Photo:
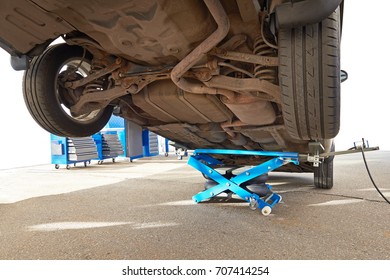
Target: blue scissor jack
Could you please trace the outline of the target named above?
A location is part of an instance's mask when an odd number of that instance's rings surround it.
[[[281,201],[281,196],[271,191],[271,185],[263,183],[263,187],[266,187],[266,191],[262,194],[258,192],[253,192],[250,188],[246,186],[250,181],[260,176],[276,169],[286,164],[290,163],[299,164],[299,157],[298,153],[290,152],[253,151],[243,150],[211,149],[197,149],[189,158],[188,164],[202,173],[207,178],[212,180],[216,183],[211,187],[193,196],[193,200],[198,203],[216,196],[224,192],[234,193],[249,203],[249,207],[253,210],[260,209],[263,215],[269,215],[275,205]],[[215,169],[226,166],[223,162],[213,157],[213,155],[257,156],[270,157],[270,159],[254,167],[250,167],[239,174],[232,176],[224,176]]]

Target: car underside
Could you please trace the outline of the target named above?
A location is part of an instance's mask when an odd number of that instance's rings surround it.
[[[74,0],[14,0],[0,2],[1,19],[0,46],[11,54],[14,70],[25,70],[23,89],[26,104],[32,116],[44,129],[56,135],[78,137],[92,135],[104,127],[112,113],[169,139],[189,149],[208,148],[289,151],[309,153],[308,143],[319,141],[327,152],[334,148],[333,138],[338,134],[340,122],[340,42],[342,11],[342,1],[305,0],[301,1],[269,0],[186,0],[180,1],[158,0],[96,0],[92,1]],[[281,170],[295,172],[315,172],[316,186],[327,188],[332,187],[333,161],[329,158],[324,170],[317,171],[310,163],[284,166]],[[245,162],[230,157],[224,159],[234,164],[252,164],[264,160],[257,157],[245,158]],[[54,45],[50,44],[60,36],[65,43]]]

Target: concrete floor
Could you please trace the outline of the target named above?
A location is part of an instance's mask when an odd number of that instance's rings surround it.
[[[183,161],[176,160],[173,156],[139,160],[131,164],[127,161],[107,162],[102,165],[93,164],[87,167],[63,168],[56,170],[50,165],[4,170],[0,170],[0,259],[283,259],[390,259],[390,207],[377,193],[369,180],[360,154],[337,157],[335,161],[335,184],[332,190],[320,190],[313,187],[312,174],[271,173],[269,182],[275,191],[283,196],[283,202],[275,206],[270,216],[264,217],[257,211],[251,211],[246,203],[235,200],[229,202],[216,200],[199,204],[192,203],[191,197],[203,188],[203,177]],[[386,196],[390,197],[390,152],[367,152],[368,162],[375,180]]]

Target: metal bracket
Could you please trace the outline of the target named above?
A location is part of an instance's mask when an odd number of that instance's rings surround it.
[[[321,160],[320,153],[324,151],[325,150],[323,146],[320,142],[310,142],[309,145],[309,150],[310,154],[307,155],[307,160],[308,162],[312,162],[314,167],[318,167],[321,162]]]
[[[309,143],[309,151],[310,153],[306,155],[300,155],[300,157],[305,158],[308,162],[312,162],[314,167],[318,167],[319,165],[326,157],[342,155],[346,154],[359,153],[362,149],[364,152],[380,150],[378,146],[374,147],[369,147],[369,145],[368,141],[363,138],[362,137],[362,141],[358,141],[354,142],[354,146],[351,149],[339,151],[329,152],[324,153],[324,149],[321,143],[317,142],[313,142]]]
[[[340,151],[325,153],[320,154],[320,157],[323,158],[331,156],[335,156],[349,154],[356,153],[360,153],[362,149],[361,147],[357,147],[348,150]],[[380,147],[377,146],[373,147],[363,148],[363,151],[366,152],[379,150],[379,148]]]

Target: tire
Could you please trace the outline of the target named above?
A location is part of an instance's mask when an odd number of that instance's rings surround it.
[[[60,73],[64,73],[64,69],[77,68],[74,73],[81,78],[88,75],[90,67],[90,63],[91,55],[87,52],[83,61],[84,49],[78,46],[71,46],[64,44],[58,44],[50,47],[42,54],[32,60],[30,67],[25,73],[23,79],[23,93],[25,102],[31,115],[40,126],[49,132],[56,135],[66,137],[82,137],[89,136],[101,130],[106,124],[111,116],[113,108],[110,105],[103,109],[97,110],[77,117],[70,114],[69,109],[71,105],[64,95],[67,91],[59,82]]]
[[[333,186],[333,172],[334,156],[329,156],[331,157],[326,158],[319,166],[314,168],[314,183],[315,187],[323,189],[331,189]],[[331,148],[332,153],[333,152],[335,151],[335,146],[333,141]]]
[[[314,183],[315,187],[323,189],[331,189],[333,186],[333,162],[334,162],[333,158],[329,160],[327,159],[322,163],[321,163],[319,167],[314,168]]]
[[[338,134],[340,125],[340,14],[339,8],[320,23],[289,29],[281,29],[278,34],[279,64],[279,80],[281,87],[282,111],[286,128],[291,137],[302,140],[332,139]]]

